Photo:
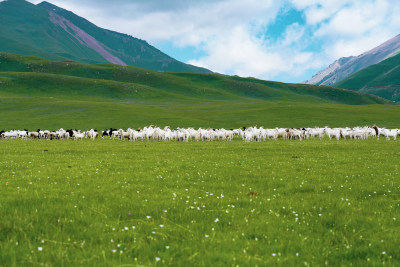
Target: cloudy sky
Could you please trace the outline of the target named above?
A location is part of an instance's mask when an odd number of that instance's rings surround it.
[[[287,82],[302,82],[340,57],[358,55],[378,45],[400,33],[400,1],[394,0],[215,0],[47,0],[50,2],[86,18],[101,27],[132,35],[148,42],[176,59],[221,73]],[[42,1],[30,0],[36,4]]]

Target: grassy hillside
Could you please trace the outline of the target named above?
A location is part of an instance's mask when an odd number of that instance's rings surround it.
[[[387,59],[378,64],[369,67],[357,73],[345,80],[337,84],[338,87],[343,88],[349,89],[376,95],[396,102],[400,102],[400,54],[395,56]]]
[[[109,62],[104,55],[94,49],[91,45],[92,40],[98,42],[100,46],[113,56],[118,58],[128,65],[163,71],[202,72],[210,72],[209,70],[182,63],[168,56],[149,44],[145,41],[126,35],[100,28],[85,19],[65,10],[46,2],[36,5],[23,0],[9,0],[0,3],[0,51],[15,53],[26,55],[34,55],[53,60],[70,60],[88,63],[102,63]],[[62,27],[50,18],[50,12],[57,13],[61,18],[66,19],[92,38],[88,41],[77,34],[76,30],[70,25]]]
[[[28,57],[0,52],[0,70],[3,74],[3,90],[10,90],[15,93],[19,92],[35,94],[40,93],[57,94],[65,90],[65,94],[76,93],[84,95],[108,97],[142,99],[156,98],[161,99],[172,97],[176,100],[191,98],[195,100],[201,99],[214,100],[264,100],[322,102],[331,102],[349,104],[380,104],[389,102],[371,95],[362,94],[357,92],[329,87],[298,84],[289,84],[259,80],[251,78],[243,78],[212,74],[176,73],[166,73],[131,67],[127,67],[109,64],[99,64],[89,65],[80,63],[51,61],[36,57]]]
[[[12,0],[8,1],[0,2],[0,37],[2,40],[0,43],[0,51],[16,53],[28,55],[35,55],[55,60],[67,60],[67,59],[86,62],[88,63],[107,62],[101,55],[78,42],[78,41],[66,34],[64,30],[60,27],[56,27],[49,19],[49,15],[47,10],[32,4],[23,0]]]
[[[51,61],[36,57],[30,57],[13,54],[0,53],[0,129],[45,127],[50,128],[81,128],[138,127],[151,124],[177,126],[212,127],[240,127],[246,125],[263,125],[267,127],[281,127],[362,125],[378,123],[390,127],[397,126],[400,119],[399,107],[395,105],[375,105],[390,102],[377,97],[352,91],[321,86],[289,84],[212,74],[172,73],[162,73],[134,67],[125,67],[108,64],[87,65],[82,63]]]

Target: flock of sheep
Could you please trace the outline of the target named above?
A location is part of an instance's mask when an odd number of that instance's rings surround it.
[[[60,140],[66,140],[70,139],[77,140],[87,139],[96,140],[100,134],[102,138],[137,141],[163,141],[167,142],[174,141],[231,141],[236,136],[242,138],[245,142],[258,141],[264,141],[268,139],[277,139],[279,138],[293,140],[297,139],[300,140],[312,138],[322,138],[326,136],[330,139],[366,139],[370,137],[379,139],[380,135],[384,137],[388,140],[391,138],[395,140],[400,133],[400,129],[393,129],[379,128],[375,125],[373,126],[357,127],[351,128],[347,127],[343,128],[331,128],[327,127],[321,128],[317,127],[313,128],[280,128],[268,129],[253,127],[225,130],[227,129],[179,128],[170,130],[169,126],[162,128],[151,126],[135,130],[130,128],[126,130],[120,129],[111,129],[105,130],[100,133],[94,129],[88,131],[84,131],[68,129],[69,130],[60,129],[56,131],[42,130],[39,129],[33,132],[25,130],[0,131],[0,139],[37,139]]]

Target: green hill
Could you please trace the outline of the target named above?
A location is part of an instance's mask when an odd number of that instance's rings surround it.
[[[383,98],[391,100],[396,102],[400,102],[400,54],[399,54],[385,60],[380,63],[373,65],[357,73],[337,84],[338,87],[343,88],[354,90],[379,96]]]
[[[177,126],[212,127],[239,127],[245,125],[263,125],[267,127],[312,127],[316,125],[361,125],[377,123],[393,126],[400,121],[400,114],[398,105],[377,105],[392,103],[379,97],[353,91],[329,87],[299,84],[289,84],[214,74],[184,73],[163,73],[135,67],[106,64],[88,64],[69,61],[52,61],[37,57],[5,53],[0,53],[0,120],[0,128],[4,129],[33,127],[50,128],[64,127],[79,128],[138,127],[151,124]]]
[[[168,56],[144,41],[131,36],[103,29],[72,13],[46,2],[36,5],[30,3],[24,0],[9,0],[0,2],[0,51],[29,55],[34,55],[53,60],[70,60],[87,63],[106,63],[110,62],[115,64],[136,66],[161,71],[194,72],[210,72],[209,70],[182,63]]]
[[[6,53],[0,53],[0,70],[3,74],[3,90],[6,90],[4,84],[16,92],[16,88],[20,88],[19,92],[35,94],[40,93],[56,94],[63,93],[68,94],[78,94],[102,97],[145,99],[164,99],[169,98],[178,99],[237,100],[245,100],[249,99],[258,100],[291,101],[324,102],[331,102],[347,104],[381,104],[389,102],[375,96],[363,94],[352,91],[323,86],[318,86],[299,84],[289,84],[259,80],[252,78],[244,78],[213,74],[179,73],[163,73],[140,68],[107,64],[96,64],[90,65],[82,63],[53,61],[31,56],[29,57]]]

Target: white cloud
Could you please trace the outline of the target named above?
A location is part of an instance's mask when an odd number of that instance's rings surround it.
[[[291,0],[291,2],[296,8],[305,12],[308,24],[313,25],[320,23],[330,18],[336,13],[344,7],[350,3],[355,1],[349,0]]]
[[[313,53],[309,52],[302,52],[292,49],[291,45],[300,38],[301,34],[297,35],[293,34],[294,29],[298,28],[298,25],[290,25],[287,30],[286,38],[277,43],[259,39],[252,36],[243,27],[238,27],[228,35],[222,39],[218,38],[207,44],[205,48],[208,55],[197,60],[193,60],[188,63],[210,68],[218,72],[232,74],[236,74],[240,76],[246,76],[257,77],[267,79],[273,79],[277,76],[286,75],[289,77],[298,77],[304,74],[305,69],[304,66],[313,67],[316,63],[312,61]],[[319,61],[317,67],[321,66]]]
[[[305,27],[301,26],[297,23],[293,23],[286,28],[285,37],[281,44],[282,45],[285,47],[297,42],[301,40],[301,39],[304,35],[305,29]]]
[[[357,36],[361,36],[368,32],[383,26],[386,19],[387,14],[390,14],[389,6],[385,0],[373,3],[356,3],[350,6],[344,8],[338,12],[326,23],[315,34],[325,36],[323,35],[344,36],[348,37]]]
[[[279,68],[285,68],[285,65],[280,56],[274,53],[269,53],[265,50],[264,45],[259,39],[249,36],[248,32],[243,27],[238,27],[223,37],[219,37],[209,42],[205,48],[207,52],[208,56],[202,58],[198,60],[189,61],[192,64],[212,67],[216,72],[236,74],[242,76],[259,76],[268,73],[276,73]]]
[[[375,47],[392,37],[400,33],[399,22],[398,18],[399,4],[395,5],[387,0],[379,0],[375,1],[359,1],[348,4],[331,16],[328,21],[321,24],[319,28],[315,33],[315,36],[325,40],[324,48],[325,52],[335,58],[358,55]]]

